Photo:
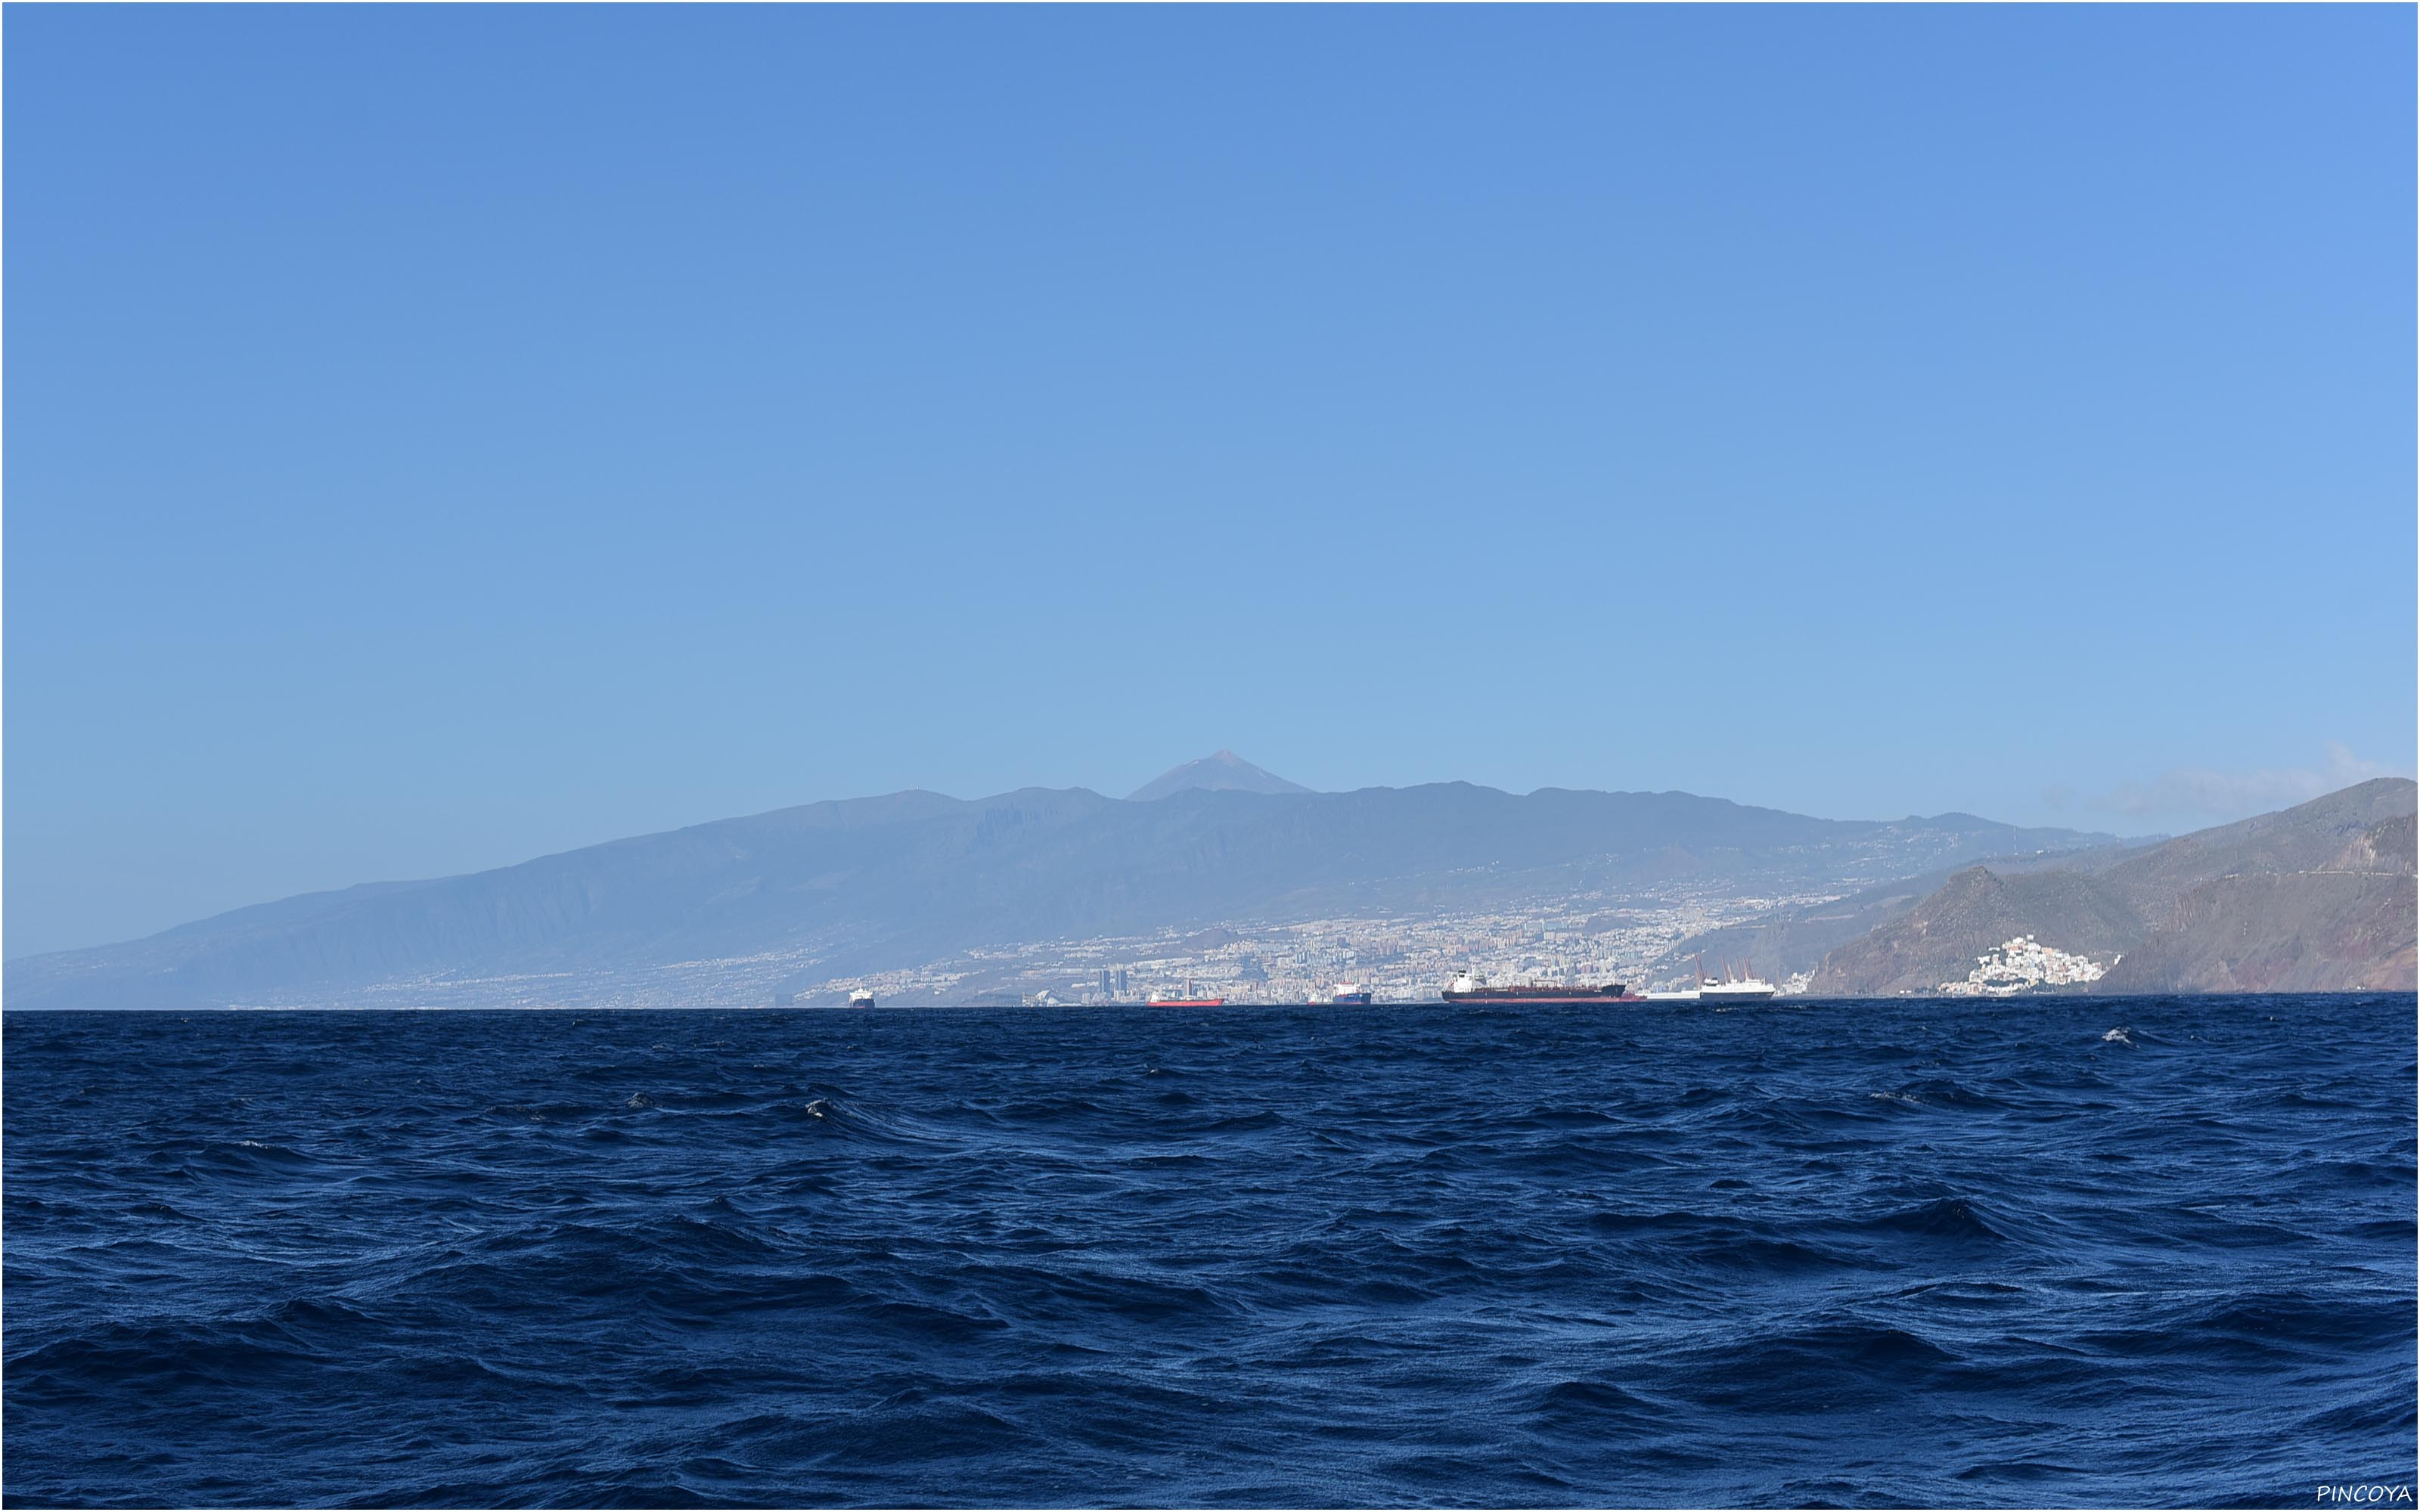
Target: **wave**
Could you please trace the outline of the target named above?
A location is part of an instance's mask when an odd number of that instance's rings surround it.
[[[9,1504],[2277,1504],[2350,1472],[2415,1458],[2413,1023],[2408,1000],[2316,999],[1873,1003],[1852,1012],[1532,1016],[1432,1011],[865,1015],[847,1023],[786,1014],[15,1015],[0,1020],[7,1067],[4,1502]]]

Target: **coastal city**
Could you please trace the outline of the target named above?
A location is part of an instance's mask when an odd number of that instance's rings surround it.
[[[1704,951],[1711,935],[1834,901],[1837,893],[1732,895],[1716,888],[1676,886],[1633,893],[1527,900],[1490,910],[1266,921],[1235,920],[1145,934],[1048,939],[975,949],[906,967],[842,975],[817,969],[846,947],[803,948],[631,968],[400,979],[365,989],[359,1006],[633,1008],[672,994],[696,1007],[1087,1007],[1177,1000],[1252,1004],[1437,1002],[1447,984],[1465,975],[1481,983],[1591,989],[1618,981],[1637,995],[1685,995],[1734,965]],[[2101,980],[2118,957],[2098,960],[2020,934],[1978,958],[1963,978],[1938,984],[1943,996],[1998,997],[2077,988]],[[1775,996],[1807,994],[1813,972],[1800,969],[1771,980]]]
[[[1538,900],[1497,911],[1328,918],[1276,923],[1227,922],[1200,930],[1034,942],[970,951],[915,967],[817,981],[787,997],[801,1004],[843,1003],[855,992],[881,1004],[1096,1005],[1147,1001],[1155,996],[1279,1004],[1331,1001],[1341,990],[1379,1002],[1435,1001],[1444,984],[1465,972],[1485,981],[1590,986],[1619,980],[1641,991],[1694,988],[1699,964],[1676,953],[1684,941],[1782,909],[1830,901],[1830,894],[1746,897],[1677,886],[1649,893]],[[1805,990],[1804,973],[1776,985],[1782,993]]]

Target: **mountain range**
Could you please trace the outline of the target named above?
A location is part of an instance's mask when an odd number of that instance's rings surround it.
[[[2093,991],[2132,992],[2409,989],[2414,980],[2414,783],[2380,779],[2283,811],[2159,842],[2009,825],[1960,813],[1889,821],[1830,821],[1690,795],[1541,790],[1522,796],[1463,783],[1314,794],[1224,750],[1175,768],[1122,801],[1083,790],[1027,789],[972,801],[921,792],[809,805],[607,843],[462,877],[370,884],[243,908],[126,944],[11,960],[5,968],[8,1006],[193,1008],[243,1004],[445,1002],[676,1004],[695,1000],[701,975],[764,985],[906,966],[954,952],[1013,949],[1030,943],[1342,917],[1428,917],[1514,908],[1530,900],[1699,893],[1744,900],[1817,896],[1679,941],[1654,967],[1678,968],[1699,954],[1780,977],[1811,973],[1810,992],[1850,997],[1938,991],[2003,942],[2025,934],[2104,970]]]
[[[1934,890],[1824,955],[1808,989],[1819,995],[1859,996],[1929,992],[1963,978],[1984,954],[2022,934],[2106,966],[2092,991],[2118,993],[2412,989],[2415,979],[2415,785],[2407,779],[2377,779],[2287,810],[2140,848],[2086,852],[2038,870],[1978,866],[1958,871]]]
[[[1881,822],[1820,819],[1690,795],[1541,790],[1521,796],[1462,782],[1313,794],[1220,751],[1117,800],[1085,790],[1027,789],[972,801],[923,792],[819,803],[601,844],[484,872],[427,881],[378,883],[243,908],[130,943],[8,961],[6,995],[9,1007],[203,1007],[234,1004],[411,1002],[441,986],[446,1001],[680,1003],[703,962],[763,984],[883,969],[972,949],[1011,949],[1022,942],[1361,913],[1426,914],[1512,905],[1524,899],[1694,886],[1745,896],[1838,896],[1990,858],[2016,866],[2116,846],[2116,836],[2019,827],[1959,813]]]

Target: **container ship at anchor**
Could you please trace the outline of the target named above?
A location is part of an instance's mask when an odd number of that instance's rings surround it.
[[[1637,1003],[1647,1000],[1632,992],[1621,982],[1590,987],[1534,984],[1485,987],[1470,973],[1463,973],[1441,992],[1445,1002],[1491,1006],[1586,1006],[1611,1003]]]

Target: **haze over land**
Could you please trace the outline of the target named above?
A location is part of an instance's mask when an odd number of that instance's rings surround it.
[[[2251,865],[2296,877],[2349,857],[2385,878],[2410,849],[2410,827],[2374,826],[2412,808],[2410,781],[2375,781],[2279,822],[2249,826],[2250,841],[2199,838],[2133,851],[2112,834],[2015,827],[1960,813],[1885,822],[1816,819],[1688,795],[1540,791],[1522,797],[1463,783],[1314,794],[1225,752],[1177,768],[1124,801],[1078,789],[1031,789],[970,802],[922,792],[806,806],[597,846],[460,878],[373,884],[246,908],[127,945],[9,962],[7,991],[12,1006],[197,1007],[232,1004],[737,1006],[836,1000],[861,982],[892,1003],[1135,997],[1196,978],[1237,997],[1300,1001],[1338,980],[1362,979],[1391,996],[1427,997],[1453,970],[1657,983],[1701,949],[1821,990],[1859,993],[1936,987],[1973,948],[1973,929],[1931,930],[1934,887],[1974,890],[1977,861],[2009,873],[2066,948],[2106,954],[2149,942],[2173,897]],[[1931,934],[1912,965],[1862,966],[1859,949],[1900,962],[1909,951],[1877,945],[1895,929]],[[1986,933],[2029,915],[2014,905],[1980,913]],[[2409,971],[2409,950],[2366,965],[2371,976]],[[2356,911],[2385,882],[2338,886]],[[2245,987],[2197,956],[2195,980]]]

